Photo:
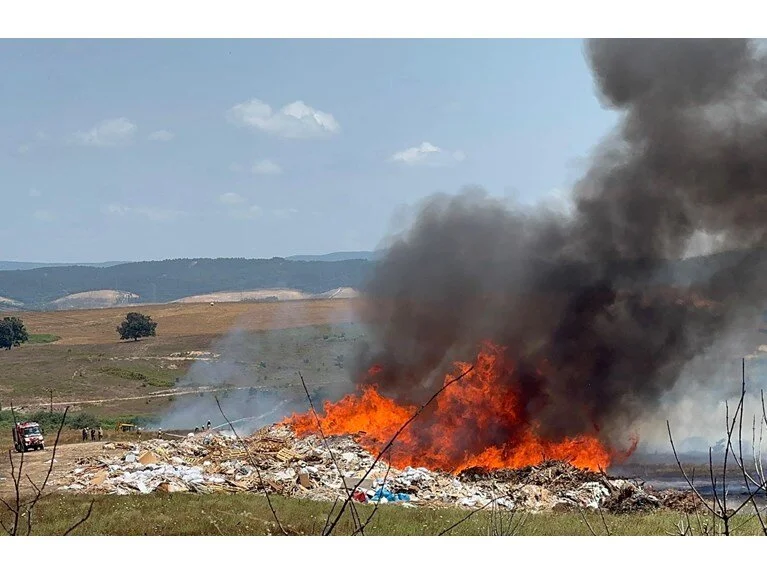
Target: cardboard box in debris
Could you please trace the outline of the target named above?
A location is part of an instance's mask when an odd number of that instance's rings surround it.
[[[61,489],[78,492],[123,494],[161,492],[261,492],[265,489],[285,496],[330,501],[347,496],[369,469],[375,458],[348,436],[327,438],[329,450],[318,436],[298,438],[288,426],[275,425],[259,431],[242,441],[233,436],[217,433],[192,434],[181,440],[153,439],[136,444],[106,443],[103,456],[80,460],[64,480]],[[386,503],[413,506],[477,508],[492,505],[535,512],[573,508],[602,508],[616,513],[665,507],[687,511],[695,510],[696,502],[693,494],[670,490],[655,492],[633,480],[611,478],[604,474],[581,470],[559,460],[521,469],[490,472],[469,469],[456,476],[423,468],[394,469],[380,460],[352,496],[360,503]]]

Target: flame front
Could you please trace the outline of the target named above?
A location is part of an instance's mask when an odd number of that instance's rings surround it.
[[[519,387],[514,385],[499,385],[499,381],[515,381],[516,366],[505,357],[504,349],[485,341],[471,371],[459,380],[446,387],[429,406],[404,429],[386,455],[396,467],[423,467],[457,473],[465,469],[476,467],[487,469],[516,468],[537,464],[547,459],[567,460],[577,467],[594,470],[605,469],[611,464],[611,453],[595,435],[581,435],[556,441],[544,440],[536,431],[538,424],[531,420],[521,399]],[[369,372],[369,382],[361,386],[358,394],[349,395],[335,403],[325,402],[323,414],[318,414],[323,433],[327,435],[360,434],[358,442],[376,456],[417,410],[417,406],[401,404],[380,394],[375,381],[378,367]],[[292,426],[299,435],[317,434],[317,421],[311,412],[291,416],[283,422]],[[453,373],[444,376],[446,385],[471,368],[471,364],[458,362]]]

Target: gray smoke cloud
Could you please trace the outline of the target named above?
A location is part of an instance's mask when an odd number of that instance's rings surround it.
[[[204,427],[209,420],[213,428],[229,429],[226,419],[233,423],[237,432],[246,435],[266,425],[276,422],[293,413],[307,411],[308,404],[298,373],[302,372],[318,405],[325,399],[338,396],[352,387],[348,367],[337,360],[355,345],[356,334],[350,320],[354,318],[350,309],[328,310],[322,317],[330,324],[312,325],[317,312],[313,302],[298,301],[243,307],[244,312],[230,331],[212,342],[208,351],[194,361],[178,384],[176,389],[196,392],[177,396],[168,406],[157,425],[165,430],[192,430],[196,427]],[[209,313],[216,314],[214,305]],[[221,405],[221,411],[216,403],[216,397]]]
[[[764,304],[764,246],[767,212],[767,64],[751,40],[591,40],[584,45],[602,103],[620,113],[620,123],[598,148],[587,171],[572,191],[570,209],[523,208],[476,190],[431,197],[420,206],[414,225],[393,239],[365,292],[373,303],[367,317],[371,341],[358,358],[360,372],[374,363],[384,368],[377,382],[385,394],[419,402],[435,392],[455,359],[470,360],[484,338],[505,346],[519,369],[498,385],[515,386],[524,403],[526,419],[539,421],[542,433],[552,439],[597,429],[606,439],[618,441],[626,426],[653,411],[674,387],[687,364],[710,348],[734,323]],[[513,441],[516,423],[500,422],[484,440],[487,445]],[[702,241],[728,253],[700,261],[674,263],[700,247]],[[550,365],[544,377],[535,370],[544,359]]]

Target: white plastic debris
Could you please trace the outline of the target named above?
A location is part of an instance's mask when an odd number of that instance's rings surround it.
[[[328,437],[327,442],[316,434],[298,438],[288,426],[276,425],[260,430],[243,441],[215,432],[177,440],[153,438],[136,444],[114,443],[99,456],[79,461],[63,482],[68,490],[119,494],[188,491],[198,493],[229,491],[259,491],[265,488],[274,493],[323,501],[333,501],[348,494],[348,489],[359,484],[359,490],[374,504],[379,491],[389,492],[380,499],[384,505],[388,499],[409,506],[478,508],[492,503],[511,509],[537,512],[563,508],[623,506],[623,500],[613,495],[622,489],[630,491],[628,505],[643,509],[661,505],[660,499],[634,481],[608,478],[600,474],[578,469],[565,462],[544,462],[537,466],[511,472],[473,470],[456,475],[419,467],[392,468],[383,460],[373,465],[374,456],[365,450],[350,436]]]

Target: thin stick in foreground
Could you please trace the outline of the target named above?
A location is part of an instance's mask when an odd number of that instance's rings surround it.
[[[669,421],[667,419],[667,427],[669,439],[676,462],[679,469],[683,476],[683,477],[690,488],[707,509],[710,512],[714,515],[717,516],[716,510],[714,508],[700,493],[689,478],[682,465],[677,453],[673,439]]]
[[[358,489],[362,483],[372,471],[385,453],[388,451],[399,436],[413,420],[421,414],[425,408],[429,405],[444,391],[450,386],[460,380],[473,370],[475,366],[473,364],[465,371],[444,385],[431,396],[429,400],[419,407],[417,411],[402,425],[380,452],[363,476],[359,480],[352,491],[352,493]],[[351,495],[345,499],[340,510],[327,531],[326,535],[330,535],[340,520],[346,507],[351,500]]]
[[[39,488],[35,485],[31,478],[27,474],[27,479],[36,491],[36,495],[28,506],[26,511],[27,517],[27,527],[26,534],[30,535],[32,528],[32,513],[34,508],[43,496],[53,470],[55,459],[59,444],[62,431],[70,408],[66,407],[59,425],[54,443],[49,466],[45,477],[42,484]]]
[[[64,535],[68,535],[72,533],[76,529],[90,518],[93,508],[95,500],[91,500],[89,507],[84,517],[83,517],[75,523],[65,531]]]
[[[264,483],[258,466],[254,460],[245,442],[240,437],[232,424],[225,414],[222,408],[219,400],[217,396],[213,396],[222,416],[229,425],[230,428],[236,439],[243,445],[251,465],[256,471],[260,486],[265,495],[268,505],[278,527],[284,536],[288,534],[282,525],[278,517],[275,509],[273,505],[269,494]]]
[[[309,390],[301,373],[299,370],[298,374],[304,390],[319,433],[324,445],[330,456],[332,462],[338,473],[347,496],[353,497],[353,493],[346,484],[344,477],[322,428],[320,420],[315,408]],[[353,501],[351,503],[351,513],[354,524],[355,534],[359,531],[364,536],[364,529],[359,514]]]
[[[471,511],[466,515],[448,527],[441,531],[438,535],[439,536],[445,535],[470,518],[477,513],[483,510],[500,499],[504,499],[513,495],[528,485],[527,480],[526,482],[517,486],[510,491],[493,498],[483,505]]]

